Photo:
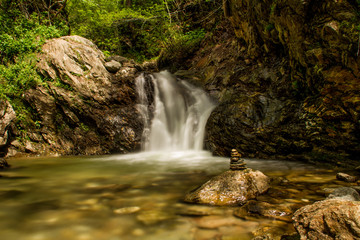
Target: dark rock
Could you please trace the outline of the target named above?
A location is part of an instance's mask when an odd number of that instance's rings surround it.
[[[122,56],[116,55],[114,56],[112,56],[105,58],[105,61],[108,62],[114,61],[118,62],[122,64],[130,61],[129,60],[129,59],[126,58]]]
[[[301,240],[310,239],[310,240],[339,239],[360,239],[360,202],[344,200],[335,198],[317,202],[313,204],[305,206],[296,211],[293,216],[294,226],[299,234]]]
[[[300,240],[300,235],[298,233],[294,233],[292,234],[288,234],[281,236],[281,239],[279,240]]]
[[[244,161],[241,157],[241,155],[236,149],[232,149],[231,153],[230,164],[230,170],[236,171],[240,170],[244,170],[246,169],[246,165]]]
[[[244,205],[248,200],[252,199],[268,190],[270,181],[269,178],[259,171],[255,171],[251,169],[247,169],[242,171],[227,171],[211,179],[201,186],[186,195],[185,200],[187,202],[215,205]]]
[[[232,27],[221,21],[193,58],[185,62],[209,93],[218,100],[219,104],[209,118],[207,126],[207,147],[217,155],[228,156],[233,146],[250,157],[265,158],[278,158],[303,161],[326,162],[352,168],[358,166],[358,157],[360,153],[359,116],[360,105],[359,96],[360,61],[356,55],[357,49],[358,31],[353,27],[359,22],[358,5],[355,1],[309,0],[273,1],[225,0],[224,10]]]
[[[121,63],[118,62],[114,60],[109,61],[111,62],[106,62],[105,65],[104,65],[107,70],[111,73],[115,73],[120,70],[121,66],[122,67]]]
[[[3,169],[10,168],[10,166],[6,160],[4,159],[0,159],[0,169]]]
[[[10,146],[11,137],[12,125],[15,119],[16,119],[16,115],[15,112],[9,102],[5,100],[0,100],[0,157],[3,157],[7,155],[9,144]]]
[[[336,178],[339,180],[352,183],[357,181],[357,177],[349,175],[350,174],[342,173],[337,173]]]

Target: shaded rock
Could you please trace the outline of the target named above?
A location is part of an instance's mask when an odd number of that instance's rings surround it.
[[[111,62],[106,62],[105,65],[104,65],[107,70],[112,73],[116,73],[122,66],[120,63],[114,60],[109,61]]]
[[[115,61],[122,64],[126,62],[130,62],[128,61],[130,60],[122,56],[116,55],[112,56],[110,56],[106,58],[105,59],[106,63],[107,62]]]
[[[352,183],[357,181],[357,177],[349,175],[350,174],[342,173],[337,173],[336,178],[339,180]]]
[[[8,146],[10,143],[12,124],[15,119],[16,119],[16,115],[15,112],[9,102],[5,100],[0,100],[0,157],[2,157],[6,155],[8,150]]]
[[[227,156],[233,146],[237,146],[239,152],[244,152],[248,157],[267,158],[276,158],[325,162],[351,167],[348,163],[358,166],[358,157],[360,153],[359,118],[360,103],[359,98],[360,86],[358,82],[360,75],[360,62],[357,55],[358,39],[358,32],[355,27],[359,21],[357,1],[307,0],[275,1],[223,0],[225,15],[232,28],[220,20],[211,36],[206,38],[206,42],[188,63],[189,67],[209,93],[219,101],[219,105],[210,116],[207,126],[207,146],[215,155]]]
[[[347,187],[340,187],[342,188],[337,188],[331,192],[327,198],[328,199],[339,199],[351,201],[360,201],[360,196],[358,192],[353,188]]]
[[[360,239],[360,202],[350,201],[338,199],[329,199],[323,201],[315,202],[314,204],[305,206],[296,211],[293,216],[294,226],[300,235],[300,240],[328,240],[335,239],[339,240],[341,239],[345,240],[352,239]]]
[[[269,178],[259,171],[255,171],[251,169],[248,169],[243,171],[227,171],[211,179],[201,186],[186,195],[184,200],[187,202],[215,205],[243,205],[250,199],[252,199],[268,190],[270,181]]]
[[[294,233],[292,234],[288,234],[281,236],[281,240],[300,240],[300,237],[298,233]]]
[[[3,169],[10,168],[10,166],[6,160],[4,159],[0,159],[0,169]]]

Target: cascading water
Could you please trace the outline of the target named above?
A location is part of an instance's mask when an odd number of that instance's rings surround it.
[[[212,111],[215,107],[214,103],[204,91],[184,81],[177,79],[167,71],[161,71],[163,72],[150,74],[148,79],[143,73],[136,80],[136,85],[139,97],[139,102],[138,109],[143,118],[144,128],[142,139],[142,146],[144,151],[189,151],[191,150],[198,151],[202,150],[205,131],[206,122]],[[149,98],[147,92],[149,84],[147,81],[151,81],[153,88],[153,102]]]

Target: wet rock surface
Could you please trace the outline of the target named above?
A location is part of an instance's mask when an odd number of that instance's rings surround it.
[[[198,188],[186,195],[185,200],[187,202],[215,205],[243,205],[249,200],[267,191],[269,187],[269,178],[259,171],[255,171],[251,169],[247,169],[242,171],[227,171],[211,179]]]
[[[303,1],[299,0],[279,1],[223,0],[225,14],[231,25],[221,20],[213,29],[212,35],[207,37],[201,48],[193,58],[187,61],[188,71],[183,70],[179,73],[182,77],[202,84],[215,99],[220,103],[209,119],[207,127],[207,147],[216,154],[227,157],[233,145],[238,147],[239,152],[246,153],[246,157],[269,158],[278,158],[322,162],[349,167],[358,166],[359,146],[360,139],[358,134],[359,128],[359,78],[358,33],[355,29],[359,21],[358,4],[353,1]]]

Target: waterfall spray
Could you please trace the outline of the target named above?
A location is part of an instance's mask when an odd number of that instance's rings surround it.
[[[163,72],[151,74],[147,79],[143,73],[136,79],[136,83],[139,99],[138,109],[142,117],[144,125],[144,129],[142,137],[142,147],[144,151],[181,151],[194,150],[198,151],[202,150],[205,131],[206,122],[212,111],[215,107],[215,105],[208,95],[203,90],[192,85],[184,81],[177,79],[167,71],[161,71]],[[153,97],[153,101],[150,103],[146,89],[147,81],[151,81],[154,89]]]

